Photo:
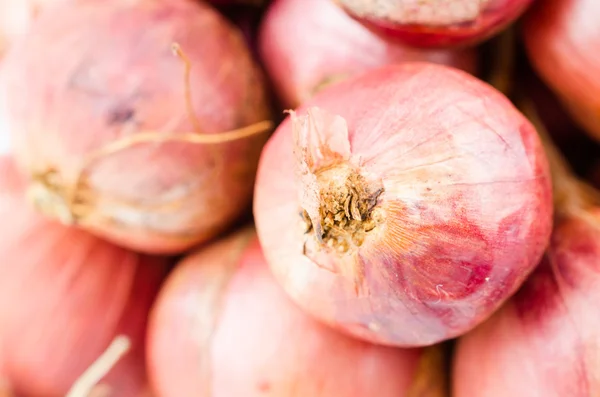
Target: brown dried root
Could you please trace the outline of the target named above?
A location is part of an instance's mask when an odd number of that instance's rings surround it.
[[[371,214],[383,189],[371,190],[369,184],[364,177],[355,170],[341,166],[317,171],[317,180],[320,187],[319,197],[320,205],[319,212],[321,235],[316,235],[317,239],[321,241],[328,247],[336,250],[341,253],[346,253],[354,247],[361,246],[367,233],[376,227],[376,223]],[[312,222],[306,226],[309,231],[312,227]],[[307,213],[302,216],[310,221]],[[337,178],[344,174],[343,178]]]
[[[125,336],[120,335],[116,337],[105,351],[74,383],[72,387],[65,397],[108,397],[111,391],[110,387],[99,383],[118,362],[129,350],[131,344],[129,339]]]
[[[184,64],[185,99],[188,116],[194,128],[194,132],[174,134],[155,131],[146,131],[127,136],[112,142],[89,154],[76,172],[76,177],[73,183],[69,185],[62,180],[58,171],[53,169],[46,170],[45,172],[31,175],[32,182],[27,194],[29,200],[42,212],[57,218],[64,224],[71,225],[82,223],[93,206],[94,197],[86,185],[87,170],[95,163],[100,160],[140,144],[178,142],[193,144],[220,144],[235,141],[268,132],[273,129],[273,121],[265,120],[248,126],[218,134],[207,134],[202,132],[201,124],[194,111],[192,98],[190,78],[191,74],[191,62],[177,43],[172,43],[172,50],[174,55],[180,58]],[[170,203],[165,210],[171,210],[177,207],[177,203]]]

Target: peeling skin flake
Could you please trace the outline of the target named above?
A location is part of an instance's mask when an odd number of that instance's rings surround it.
[[[348,128],[346,122],[342,117],[330,114],[318,108],[309,108],[305,116],[297,116],[294,111],[289,111],[292,121],[292,127],[294,138],[294,152],[297,162],[297,177],[300,185],[299,194],[299,201],[301,206],[307,213],[314,229],[317,240],[322,244],[322,221],[319,209],[320,203],[319,185],[316,174],[318,170],[335,165],[344,161],[349,161],[351,156],[348,135]]]

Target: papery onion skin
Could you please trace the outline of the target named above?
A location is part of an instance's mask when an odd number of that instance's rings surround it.
[[[459,340],[455,359],[454,390],[456,397],[536,396],[553,397],[590,397],[600,394],[600,381],[598,369],[600,365],[600,322],[597,314],[600,292],[600,209],[596,208],[584,213],[584,217],[572,216],[557,222],[548,252],[543,261],[515,296],[500,311],[484,324]]]
[[[64,397],[74,382],[102,353],[117,334],[126,334],[132,340],[132,349],[113,369],[101,383],[111,387],[110,397],[137,397],[148,391],[144,361],[146,320],[151,304],[166,273],[166,261],[129,252],[79,230],[68,228],[40,216],[25,203],[23,193],[25,185],[11,159],[3,156],[0,160],[0,215],[3,221],[0,231],[0,266],[2,276],[0,282],[0,368],[17,395],[31,396]]]
[[[526,10],[533,0],[438,0],[423,2],[415,2],[411,0],[330,0],[337,3],[353,16],[367,26],[387,36],[395,38],[407,44],[418,47],[436,47],[469,46],[478,44],[494,35],[518,18]]]
[[[151,375],[159,397],[218,396],[273,396],[350,397],[375,395],[385,397],[438,397],[434,390],[424,391],[415,387],[416,379],[432,368],[417,366],[426,357],[422,349],[398,349],[373,345],[345,336],[311,318],[289,300],[270,272],[253,231],[246,229],[217,242],[190,255],[176,266],[162,290],[152,313],[149,331],[149,358]]]
[[[420,63],[407,63],[378,69],[326,89],[309,101],[297,113],[301,115],[314,107],[344,118],[349,128],[349,147],[357,168],[364,178],[383,188],[371,216],[376,228],[366,232],[362,245],[353,245],[345,256],[324,249],[316,242],[313,231],[306,235],[306,222],[302,220],[299,195],[307,192],[294,177],[296,167],[290,119],[282,123],[263,151],[255,189],[254,212],[258,234],[268,262],[285,290],[306,310],[322,320],[356,336],[378,343],[406,346],[427,345],[465,333],[489,316],[513,293],[538,262],[548,242],[552,221],[552,195],[547,161],[534,128],[502,94],[470,75],[444,66]],[[312,137],[340,144],[345,138],[327,129]],[[310,257],[321,256],[317,263],[302,253],[308,247],[314,247]]]
[[[55,8],[40,15],[29,34],[6,57],[6,91],[9,97],[8,118],[20,166],[31,178],[36,188],[34,200],[46,213],[77,224],[128,248],[153,253],[177,253],[221,233],[249,208],[256,165],[267,133],[222,144],[194,144],[189,142],[143,143],[96,159],[89,165],[89,158],[110,143],[139,133],[152,132],[159,137],[198,133],[218,134],[268,119],[269,112],[262,74],[250,55],[240,32],[204,2],[144,0],[132,1],[109,0],[100,2],[84,1]],[[187,111],[184,78],[185,63],[171,52],[173,43],[178,44],[191,63],[191,98],[202,131],[196,131]],[[73,201],[67,191],[50,206],[53,178],[64,189],[80,186]],[[85,173],[78,183],[79,170],[86,164]],[[74,202],[75,217],[65,203]]]
[[[336,82],[370,69],[389,64],[406,61],[428,61],[457,67],[474,74],[477,69],[477,57],[474,49],[467,49],[454,51],[442,50],[423,50],[411,48],[385,39],[375,34],[350,17],[330,0],[276,0],[269,8],[261,25],[259,36],[259,48],[262,61],[284,105],[295,108],[329,83]]]
[[[0,0],[0,59],[2,59],[3,55],[15,39],[26,32],[37,14],[44,8],[58,2],[63,0]]]
[[[547,0],[535,5],[525,20],[523,26],[523,36],[530,62],[545,81],[560,97],[576,121],[588,132],[597,139],[600,139],[600,81],[598,77],[600,70],[600,59],[591,48],[595,48],[600,39],[600,27],[597,22],[600,14],[600,6],[597,2],[582,0]]]

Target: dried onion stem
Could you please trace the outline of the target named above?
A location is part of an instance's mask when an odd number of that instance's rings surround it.
[[[131,345],[130,339],[123,335],[119,335],[114,339],[106,350],[100,356],[74,383],[72,387],[65,397],[107,397],[110,391],[108,387],[99,383],[130,349]]]

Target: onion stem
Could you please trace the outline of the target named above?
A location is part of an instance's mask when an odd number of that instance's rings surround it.
[[[90,397],[99,383],[125,354],[129,351],[131,344],[130,340],[126,336],[120,335],[113,340],[109,346],[91,366],[76,380],[66,397]]]

